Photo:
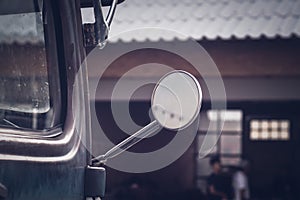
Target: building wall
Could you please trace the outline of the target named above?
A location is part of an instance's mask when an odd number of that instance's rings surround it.
[[[273,103],[270,109],[280,115],[280,110],[277,110],[277,103],[284,102],[289,106],[289,102],[294,102],[298,105],[300,101],[300,95],[298,87],[300,84],[300,58],[298,55],[300,51],[300,39],[275,39],[269,40],[265,39],[255,40],[246,39],[242,41],[237,40],[223,41],[219,40],[213,41],[200,41],[200,43],[210,55],[218,67],[223,79],[226,91],[229,107],[237,109],[244,109],[253,112],[259,111],[266,105]],[[113,44],[108,44],[106,51],[93,52],[97,56],[88,59],[88,63],[91,85],[97,85],[99,90],[92,97],[92,101],[96,101],[96,109],[99,116],[103,115],[103,124],[106,124],[107,134],[111,134],[111,140],[116,143],[126,137],[117,127],[109,113],[110,105],[109,103],[112,99],[112,91],[116,83],[123,74],[134,67],[138,65],[140,61],[144,62],[153,58],[157,59],[161,63],[167,64],[172,67],[186,70],[192,72],[198,78],[203,89],[205,103],[211,100],[202,77],[204,77],[213,83],[215,77],[207,71],[200,74],[194,71],[189,65],[185,65],[179,60],[170,59],[168,56],[165,57],[150,51],[146,51],[126,59],[120,60],[117,63],[107,62],[113,66],[108,70],[105,70],[105,63],[98,61],[107,59],[113,61],[112,53],[125,51],[131,48],[138,48],[140,44],[134,43],[129,44],[125,43]],[[108,169],[108,191],[111,192],[123,185],[125,181],[141,179],[154,183],[160,190],[166,193],[178,192],[195,187],[195,165],[194,161],[195,149],[194,143],[186,152],[183,156],[171,165],[158,171],[144,174],[131,174],[117,171],[112,169]],[[149,102],[154,85],[154,84],[141,87],[130,98],[133,103],[131,109],[131,117],[136,117],[137,122],[145,126],[150,120],[148,116]],[[157,67],[153,67],[146,71],[137,71],[123,80],[123,84],[132,85],[139,85],[145,80],[149,80],[149,82],[154,82],[166,72]],[[148,151],[162,146],[170,140],[171,136],[167,134],[160,134],[159,137],[144,141],[134,147],[134,151]],[[104,145],[97,138],[97,128],[94,127],[94,151],[97,155],[104,152],[98,147]],[[120,91],[119,95],[113,99],[121,104],[128,101],[128,96],[127,91]],[[277,146],[272,144],[268,152],[276,152]],[[197,52],[189,52],[190,56],[197,57]],[[252,149],[252,155],[261,153]],[[248,148],[251,142],[247,142],[244,146]],[[160,42],[162,46],[167,45],[166,42]],[[287,111],[287,116],[295,115]],[[242,132],[244,136],[247,137],[246,132]],[[182,45],[177,41],[176,45]],[[291,112],[294,107],[290,107]]]
[[[216,64],[223,78],[224,77],[300,77],[300,59],[299,55],[300,49],[300,39],[294,38],[289,39],[266,39],[252,40],[248,39],[242,40],[221,40],[209,41],[205,40],[198,42],[207,52]],[[93,55],[88,59],[88,63],[91,77],[97,77],[103,72],[106,64],[119,65],[115,66],[110,66],[110,69],[105,72],[104,77],[109,78],[117,78],[121,76],[124,71],[131,69],[140,63],[156,60],[157,62],[168,65],[171,67],[190,71],[196,75],[205,77],[214,76],[210,71],[201,71],[201,74],[197,74],[191,67],[178,59],[176,60],[171,54],[163,54],[159,51],[155,51],[152,49],[144,50],[150,46],[154,46],[158,49],[162,49],[166,48],[170,50],[175,49],[180,49],[193,59],[199,58],[201,52],[194,52],[195,48],[189,48],[188,43],[195,44],[191,41],[186,42],[177,40],[170,42],[160,41],[156,43],[147,42],[143,43],[134,42],[128,43],[108,43],[104,49],[91,51]],[[158,76],[163,73],[162,68],[157,69],[157,67],[146,71],[137,71],[131,77],[153,77]],[[110,63],[117,57],[134,49],[141,49],[142,47],[143,51],[127,56],[126,59],[118,59],[118,62]],[[204,58],[203,62],[209,62]]]

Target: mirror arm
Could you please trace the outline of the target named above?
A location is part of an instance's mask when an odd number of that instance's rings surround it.
[[[107,23],[109,28],[110,28],[112,22],[116,9],[118,2],[118,0],[113,0],[112,4],[109,10],[106,20]]]
[[[97,166],[103,164],[109,159],[114,157],[122,153],[130,148],[148,136],[157,133],[160,129],[161,131],[162,126],[155,120],[149,124],[135,133],[118,144],[108,151],[103,155],[101,155],[92,159],[93,166]]]

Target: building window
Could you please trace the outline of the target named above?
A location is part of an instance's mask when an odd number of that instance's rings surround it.
[[[196,148],[196,181],[195,181],[198,188],[199,188],[204,192],[206,192],[206,182],[207,176],[211,174],[211,169],[209,163],[210,157],[217,154],[219,155],[223,166],[227,167],[231,166],[235,166],[239,164],[241,159],[242,151],[242,128],[243,112],[240,110],[208,110],[208,111],[200,113],[200,122]],[[204,142],[205,138],[209,140],[211,144],[215,143],[216,144],[205,158],[199,158],[199,152]],[[220,131],[221,135],[219,136]]]
[[[276,119],[252,119],[250,122],[250,139],[253,140],[279,140],[283,141],[291,139],[290,138],[290,122],[289,120],[281,119],[280,120]]]

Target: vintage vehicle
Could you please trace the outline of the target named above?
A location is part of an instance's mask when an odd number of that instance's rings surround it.
[[[88,26],[93,28],[94,32],[89,32],[89,37],[95,39],[88,45],[97,45],[107,38],[108,29],[118,2],[117,0],[90,1],[46,0],[2,0],[0,6],[0,122],[0,199],[50,199],[84,199],[89,196],[94,197],[103,196],[105,185],[101,185],[105,179],[103,168],[97,169],[94,178],[99,178],[103,181],[99,185],[91,184],[97,188],[93,194],[93,188],[88,191],[84,190],[86,181],[92,184],[93,180],[88,180],[89,171],[87,167],[91,162],[91,157],[88,151],[91,136],[89,118],[89,105],[87,93],[87,77],[86,68],[79,68],[85,57],[85,50],[84,33],[81,18],[81,7],[94,7],[96,23]],[[111,7],[108,16],[105,20],[101,10],[101,5]],[[80,82],[74,84],[75,74],[80,78]],[[84,146],[81,142],[82,138],[86,141]],[[71,106],[76,105],[76,112]]]

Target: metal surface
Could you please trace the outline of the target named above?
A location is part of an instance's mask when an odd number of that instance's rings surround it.
[[[101,167],[89,166],[87,166],[85,170],[85,197],[91,197],[96,198],[94,197],[99,197],[103,198],[105,194],[106,176],[106,172],[105,168]]]
[[[93,0],[94,4],[94,9],[95,21],[94,25],[95,43],[96,41],[95,45],[97,45],[102,46],[104,41],[107,39],[109,30],[109,26],[107,22],[104,18],[104,17],[100,1],[98,0]]]
[[[0,146],[0,182],[7,187],[9,200],[25,199],[35,200],[36,199],[51,200],[55,199],[72,200],[84,199],[84,170],[90,159],[90,157],[85,146],[81,143],[81,139],[85,139],[88,148],[90,139],[89,116],[89,103],[87,99],[87,85],[85,68],[81,68],[81,63],[84,57],[80,12],[80,1],[74,1],[60,0],[58,1],[50,1],[54,11],[54,15],[56,26],[56,36],[58,48],[59,66],[65,74],[65,79],[62,79],[62,87],[66,87],[66,91],[65,96],[67,101],[63,103],[62,110],[66,112],[62,129],[62,133],[58,136],[51,138],[35,138],[9,137],[8,134],[1,135]],[[76,74],[81,78],[79,84],[74,84]],[[80,116],[80,120],[74,121],[74,116]],[[76,109],[71,106],[75,103]]]
[[[7,192],[8,194],[7,189],[3,184],[2,184],[0,182],[0,200],[3,200],[7,198]]]

